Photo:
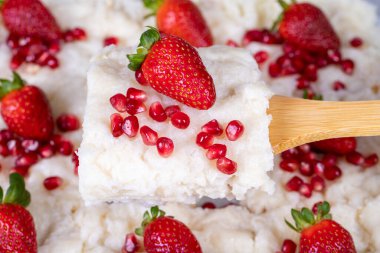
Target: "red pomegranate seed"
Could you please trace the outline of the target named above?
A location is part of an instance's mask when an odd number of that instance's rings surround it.
[[[196,144],[201,147],[205,149],[209,148],[213,143],[214,139],[214,137],[210,134],[203,132],[199,132],[196,138]]]
[[[73,152],[72,157],[72,161],[74,164],[74,174],[77,175],[78,175],[79,160],[78,153],[77,155],[78,150],[74,151],[76,152]]]
[[[267,61],[269,57],[269,54],[265,51],[259,51],[254,54],[254,58],[258,64],[261,64]]]
[[[244,134],[244,126],[241,122],[237,120],[232,120],[234,121],[229,122],[226,128],[226,134],[227,138],[231,141],[235,141]]]
[[[39,155],[43,158],[48,158],[52,157],[55,153],[55,150],[53,146],[49,144],[47,144],[39,148]]]
[[[227,149],[226,145],[220,144],[212,144],[208,149],[206,153],[206,157],[210,160],[212,160],[224,157],[226,156]]]
[[[346,155],[346,157],[347,162],[348,162],[355,165],[361,165],[363,164],[365,159],[364,158],[362,154],[356,151],[353,152]]]
[[[148,83],[143,74],[141,69],[139,69],[135,71],[135,78],[138,83],[144,86],[147,86],[148,84]]]
[[[271,63],[269,66],[268,71],[271,77],[274,78],[278,77],[280,75],[281,71],[281,67],[276,63]]]
[[[299,177],[298,176],[294,176],[286,183],[285,187],[287,191],[299,191],[301,185],[303,184],[303,180]]]
[[[156,102],[152,103],[149,109],[149,115],[152,119],[156,121],[161,122],[165,121],[167,118],[167,116],[163,107],[160,102]]]
[[[25,56],[21,54],[17,54],[16,52],[16,54],[12,56],[10,63],[10,68],[13,70],[15,70],[19,68],[25,60]]]
[[[41,66],[46,66],[50,55],[48,52],[44,52],[36,59],[35,63]]]
[[[15,166],[20,167],[29,167],[38,162],[38,155],[35,153],[27,153],[29,154],[24,154],[18,157],[15,161]]]
[[[156,146],[157,148],[158,153],[163,157],[169,157],[172,153],[174,149],[174,145],[173,141],[169,138],[165,137],[161,137],[159,138],[158,138]]]
[[[8,38],[7,36],[6,42],[7,46],[11,49],[15,49],[19,47],[20,46],[19,44],[19,40],[18,36],[17,36],[13,34],[9,34]]]
[[[297,77],[296,84],[297,89],[300,89],[301,90],[310,88],[310,81],[307,80],[303,77],[299,77],[298,79]]]
[[[145,102],[147,98],[147,95],[145,91],[138,89],[133,88],[129,88],[127,91],[126,97],[130,99],[132,99],[136,100],[140,102]]]
[[[72,155],[74,149],[72,143],[66,140],[64,140],[59,143],[57,148],[58,152],[62,154],[63,155],[67,156]]]
[[[15,156],[16,156],[20,155],[24,153],[24,149],[23,149],[19,140],[18,139],[14,139],[7,142],[7,145],[10,155]]]
[[[213,119],[201,127],[201,131],[207,133],[212,134],[210,135],[218,136],[222,135],[223,131],[223,129],[220,125],[216,119]]]
[[[158,136],[157,132],[153,130],[147,126],[142,126],[140,129],[140,134],[145,145],[153,146],[156,145],[158,137]]]
[[[169,106],[165,108],[165,112],[166,114],[169,118],[174,114],[177,112],[180,112],[181,110],[179,106],[177,105],[171,105],[173,106]]]
[[[299,170],[302,175],[307,176],[308,176],[308,177],[313,175],[314,173],[314,169],[312,165],[310,163],[306,162],[301,162],[300,165]]]
[[[135,116],[129,116],[125,118],[122,124],[122,129],[124,133],[125,134],[129,137],[131,138],[136,136],[138,132],[139,128],[139,122],[137,117]]]
[[[282,245],[281,250],[282,253],[296,253],[296,250],[297,246],[295,242],[289,239],[285,239]]]
[[[336,166],[329,166],[331,167],[326,167],[324,171],[324,177],[328,180],[334,180],[338,178],[342,175],[342,172],[340,168]]]
[[[87,39],[87,35],[85,31],[81,28],[75,28],[72,30],[72,34],[76,41],[77,40],[85,40]]]
[[[304,71],[304,76],[303,74],[304,78],[305,78],[310,81],[317,81],[318,78],[317,67],[315,64],[311,64],[307,65]]]
[[[320,192],[324,191],[325,187],[325,180],[321,177],[317,175],[311,178],[310,183],[314,191]]]
[[[356,139],[353,137],[345,137],[343,138],[339,138],[323,140],[312,143],[311,144],[312,148],[315,150],[341,155],[345,155],[355,151],[357,144]]]
[[[310,198],[311,197],[313,188],[312,187],[309,183],[302,183],[300,187],[298,192],[302,195],[308,198]]]
[[[51,138],[49,142],[50,144],[51,145],[55,147],[58,146],[59,143],[63,140],[64,140],[62,135],[58,134],[54,134]]]
[[[317,57],[316,63],[319,68],[321,68],[325,67],[329,64],[328,59],[327,59],[323,56],[319,56],[321,57]]]
[[[312,163],[316,160],[317,156],[316,153],[313,152],[309,152],[309,153],[302,154],[300,160],[301,158],[301,161]]]
[[[113,36],[108,36],[110,37],[106,37],[103,42],[104,47],[105,46],[114,45],[118,45],[119,43],[119,39],[117,37]]]
[[[188,115],[183,112],[175,112],[171,117],[171,121],[172,125],[176,127],[177,128],[181,129],[185,129],[189,126],[190,122],[190,119]]]
[[[146,111],[146,107],[144,103],[138,101],[133,99],[128,99],[127,97],[126,104],[126,110],[128,114],[133,115],[141,113]]]
[[[205,209],[215,209],[216,207],[216,205],[214,203],[210,202],[204,202],[206,203],[202,204],[202,208]]]
[[[325,164],[324,164],[321,162],[317,162],[313,164],[313,171],[316,175],[323,176],[324,174]],[[332,164],[331,166],[333,166]]]
[[[0,131],[0,143],[5,143],[14,138],[14,136],[12,132],[7,129],[4,129]]]
[[[12,172],[18,173],[19,174],[24,177],[27,177],[28,176],[30,167],[28,167],[16,166],[12,168],[11,171]]]
[[[25,152],[32,152],[38,150],[40,144],[39,141],[30,139],[26,139],[21,141],[21,145],[24,149]]]
[[[54,56],[50,55],[51,56],[48,56],[46,60],[47,62],[47,64],[45,64],[51,68],[51,69],[55,69],[59,67],[59,63],[58,59]]]
[[[305,66],[306,66],[304,62],[300,57],[296,57],[291,60],[291,65],[293,66],[297,73],[302,73],[305,68]]]
[[[9,154],[8,146],[4,143],[0,143],[0,156],[7,157]]]
[[[297,157],[299,153],[298,150],[299,149],[293,148],[290,149],[285,151],[281,153],[281,158],[286,160],[287,159],[292,159]]]
[[[237,166],[236,162],[233,161],[225,157],[223,157],[218,159],[216,165],[218,170],[223,173],[229,175],[234,174],[237,170]]]
[[[58,176],[54,176],[46,178],[43,182],[44,187],[49,191],[54,190],[61,186],[63,182],[62,178]]]
[[[341,60],[341,54],[340,52],[336,50],[331,50],[331,49],[327,51],[327,58],[333,63],[339,63]]]
[[[333,90],[337,91],[346,89],[346,86],[343,82],[339,81],[335,81],[333,84]]]
[[[363,167],[367,168],[370,167],[374,166],[378,164],[379,158],[377,154],[372,154],[368,156],[367,156],[364,161]]]
[[[301,145],[297,147],[299,151],[303,153],[304,154],[310,153],[311,151],[311,146],[308,144],[305,144]]]
[[[359,37],[354,37],[350,42],[351,46],[355,48],[361,47],[363,43],[363,40]]]
[[[283,76],[295,74],[297,72],[292,63],[292,60],[286,56],[284,55],[278,58],[276,62],[280,66],[281,70],[280,76],[281,75]]]
[[[76,130],[80,128],[80,124],[79,120],[75,115],[71,114],[61,114],[57,119],[56,123],[59,130],[63,132],[75,131]]]
[[[344,59],[346,60],[342,60],[340,64],[341,64],[341,69],[342,67],[343,72],[349,75],[352,75],[354,71],[355,66],[354,62],[350,59]]]
[[[52,42],[49,46],[49,50],[48,48],[49,53],[54,54],[58,53],[59,52],[61,48],[60,46],[60,42],[59,41],[56,41]]]
[[[131,233],[130,233],[126,235],[125,241],[122,247],[121,252],[124,253],[136,253],[139,249],[140,248],[136,237],[135,234]]]
[[[113,108],[119,112],[123,112],[127,111],[127,100],[125,96],[123,94],[119,93],[110,98],[110,102]]]
[[[291,159],[282,160],[279,165],[280,168],[285,171],[289,172],[293,172],[299,169],[299,164],[298,160],[294,159],[295,158],[289,158]]]
[[[333,154],[328,154],[324,155],[322,159],[322,163],[327,167],[331,166],[335,166],[337,163],[337,156]]]
[[[122,135],[123,133],[122,127],[123,121],[123,119],[121,115],[117,113],[110,115],[110,122],[111,132],[114,137],[118,137]]]
[[[238,43],[230,39],[228,41],[227,39],[226,45],[232,47],[239,47]]]
[[[242,44],[245,46],[250,43],[254,41],[257,42],[261,42],[263,41],[263,37],[264,35],[262,31],[258,30],[250,30],[246,32],[243,38]]]

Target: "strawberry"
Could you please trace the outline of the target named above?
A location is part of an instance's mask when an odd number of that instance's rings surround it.
[[[282,37],[287,41],[302,49],[318,52],[324,52],[329,49],[338,50],[340,46],[340,41],[331,24],[323,12],[317,7],[309,3],[296,3],[289,5],[284,2],[284,0],[278,0],[284,9],[282,16],[282,19],[279,24],[279,31]]]
[[[326,253],[356,253],[354,243],[352,237],[348,231],[339,224],[331,219],[331,214],[329,214],[330,208],[329,202],[324,202],[317,205],[317,213],[315,216],[310,209],[304,208],[300,211],[293,209],[290,211],[295,221],[295,226],[287,221],[286,222],[291,228],[300,233],[300,249],[299,253],[307,253],[311,252]]]
[[[202,14],[196,5],[191,0],[144,0],[145,6],[153,11],[152,15],[156,14],[157,24],[158,29],[162,32],[180,37],[188,42],[195,47],[205,47],[213,45],[213,40],[211,32]]]
[[[345,155],[351,153],[356,150],[357,143],[355,138],[353,137],[344,137],[342,138],[338,138],[323,140],[311,143],[311,147],[316,150],[325,152],[332,153],[339,155]]]
[[[172,217],[165,216],[165,212],[159,209],[157,205],[151,208],[151,212],[146,211],[144,214],[144,219],[141,225],[141,228],[136,229],[136,234],[144,237],[144,246],[147,253],[158,253],[162,252],[171,253],[201,253],[202,251],[200,246],[196,238],[191,231],[186,225]]]
[[[30,203],[30,193],[25,188],[25,184],[22,176],[16,173],[13,173],[9,175],[10,181],[10,185],[3,200],[3,191],[1,187],[0,188],[0,252],[5,253],[25,253],[23,252],[33,253],[37,253],[37,243],[35,226],[32,215],[24,208]]]
[[[36,37],[49,41],[58,40],[61,36],[61,31],[55,19],[48,9],[38,0],[0,0],[1,11],[4,24],[11,34],[23,37],[27,36]]]
[[[156,29],[151,28],[142,34],[139,46],[137,49],[137,54],[131,54],[127,56],[130,62],[129,68],[136,71],[141,68],[143,74],[148,83],[158,92],[177,100],[191,107],[204,110],[209,109],[215,102],[216,97],[214,84],[212,78],[207,71],[197,51],[192,46],[182,39],[176,36],[164,34],[160,34]]]
[[[0,79],[1,114],[5,122],[10,130],[21,137],[29,139],[42,140],[47,140],[52,135],[54,128],[54,124],[50,107],[47,99],[42,90],[35,86],[25,86],[23,81],[18,74],[14,72],[13,77],[13,81],[11,81]]]

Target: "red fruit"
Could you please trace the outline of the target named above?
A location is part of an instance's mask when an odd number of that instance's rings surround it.
[[[315,175],[323,176],[326,165],[322,162],[317,162],[313,164],[313,173],[317,174]],[[330,166],[336,165],[334,164],[336,163],[329,165]]]
[[[171,217],[167,217],[163,211],[159,210],[157,206],[151,208],[151,213],[145,211],[144,220],[142,223],[142,228],[136,229],[136,233],[144,237],[144,248],[147,253],[174,252],[189,253],[201,253],[202,251],[200,246],[196,238],[188,227],[181,222]]]
[[[302,183],[300,186],[299,190],[298,191],[300,194],[308,198],[310,198],[312,195],[313,188],[312,188],[311,184],[307,183]]]
[[[129,116],[125,118],[122,124],[122,129],[124,133],[125,134],[129,137],[131,138],[136,136],[138,132],[139,128],[139,122],[137,117],[135,116]]]
[[[52,176],[54,177],[49,177],[44,180],[43,183],[44,187],[49,191],[54,190],[61,186],[63,182],[62,178],[57,176]]]
[[[355,151],[356,147],[356,139],[353,137],[346,137],[342,138],[339,138],[323,140],[311,143],[312,148],[321,151],[329,153],[331,153],[339,155],[345,155]]]
[[[285,239],[282,245],[281,250],[282,253],[296,253],[296,250],[297,246],[295,242],[289,239]]]
[[[121,115],[117,113],[110,115],[110,124],[111,132],[114,137],[118,137],[122,135],[123,133],[122,127],[123,121],[123,119]]]
[[[327,57],[330,61],[330,62],[334,63],[338,63],[340,62],[342,57],[340,51],[338,50],[329,49],[327,52]]]
[[[363,40],[359,37],[354,37],[350,42],[351,46],[357,48],[362,46],[363,42]]]
[[[13,252],[20,252],[37,253],[37,242],[35,226],[32,215],[27,210],[25,207],[30,203],[30,193],[25,188],[23,177],[16,173],[12,173],[10,176],[10,186],[3,201],[2,195],[1,197],[0,206],[0,252],[8,253]],[[3,192],[2,188],[0,192]]]
[[[79,27],[72,29],[72,34],[75,40],[85,40],[87,39],[87,35],[85,31],[81,28],[77,28]]]
[[[0,155],[3,157],[7,157],[9,154],[9,150],[7,144],[3,143],[0,143]]]
[[[196,144],[201,147],[205,149],[209,148],[213,143],[214,139],[214,137],[210,134],[202,132],[199,132],[196,138]]]
[[[126,112],[131,115],[133,115],[141,113],[146,111],[146,107],[145,104],[137,100],[133,99],[131,99],[127,98],[126,103]]]
[[[125,112],[127,109],[127,100],[125,96],[123,94],[119,93],[110,98],[110,102],[113,108],[119,112]]]
[[[216,207],[216,205],[214,203],[210,202],[206,202],[200,206],[204,209],[215,209]]]
[[[341,169],[339,167],[335,166],[329,166],[331,167],[326,167],[324,170],[324,176],[327,180],[331,180],[331,181],[336,179],[340,177],[341,177],[342,173]]]
[[[121,253],[136,253],[139,249],[140,248],[136,237],[134,233],[131,233],[127,234],[123,245],[121,251]]]
[[[206,157],[210,160],[218,159],[226,156],[227,149],[226,145],[220,144],[212,144],[208,149],[206,153]]]
[[[147,86],[148,84],[147,80],[145,78],[141,69],[139,69],[135,71],[135,78],[138,83],[144,86]]]
[[[268,68],[269,73],[272,78],[275,78],[279,76],[281,72],[281,66],[276,63],[271,63],[269,66],[269,70]]]
[[[74,174],[77,175],[78,175],[79,162],[79,158],[77,152],[78,154],[78,150],[77,150],[73,152],[72,157],[72,161],[74,165]]]
[[[64,141],[59,142],[57,148],[58,152],[63,155],[68,156],[73,154],[74,148],[71,142],[66,140],[62,140]]]
[[[27,139],[23,140],[22,139],[21,145],[24,149],[25,153],[33,152],[37,150],[38,150],[40,144],[39,141],[35,140]]]
[[[158,139],[156,145],[158,153],[163,157],[169,157],[172,153],[174,149],[174,144],[172,140],[166,137],[161,137],[159,138]]]
[[[25,154],[18,157],[15,162],[15,166],[20,167],[29,167],[38,162],[38,155],[35,153],[28,153],[30,154]]]
[[[118,45],[119,43],[119,42],[118,38],[114,36],[109,36],[111,37],[106,37],[103,42],[104,47],[105,46],[114,45]]]
[[[365,160],[363,166],[364,167],[366,168],[374,166],[378,164],[379,158],[377,154],[372,154],[365,158]]]
[[[2,96],[1,110],[1,114],[5,122],[10,130],[21,137],[29,139],[42,140],[47,140],[53,134],[54,124],[51,111],[50,106],[46,97],[42,90],[35,86],[24,86],[24,84],[20,77],[14,72],[14,78],[12,82],[5,80],[1,80],[2,87],[0,87],[0,93],[4,92],[6,95]]]
[[[189,126],[190,122],[190,119],[188,115],[182,112],[175,112],[171,117],[171,121],[172,125],[176,127],[177,128],[181,129],[185,129]]]
[[[237,170],[237,166],[236,162],[233,161],[225,157],[223,157],[218,159],[216,165],[218,170],[223,173],[229,175],[234,174]]]
[[[343,71],[344,72],[349,75],[352,75],[354,71],[355,64],[354,63],[351,59],[344,59],[346,60],[342,60],[340,64],[341,64],[341,67]]]
[[[78,118],[75,115],[71,114],[61,114],[57,119],[56,123],[59,130],[63,132],[66,132],[78,130],[80,127],[80,122]]]
[[[337,91],[346,89],[346,86],[343,82],[339,81],[335,81],[333,84],[333,90]]]
[[[218,136],[222,135],[223,131],[223,129],[220,125],[216,119],[213,119],[201,127],[201,131],[207,133],[212,134],[210,135]]]
[[[47,158],[52,157],[55,153],[55,149],[52,145],[48,144],[45,145],[39,148],[39,155],[43,158]]]
[[[312,177],[310,183],[312,187],[313,190],[316,191],[321,192],[325,189],[326,185],[325,187],[325,182],[323,178],[317,175]]]
[[[333,252],[356,253],[354,243],[351,234],[339,224],[331,219],[331,214],[329,214],[330,208],[329,203],[325,201],[317,206],[317,216],[308,208],[302,208],[302,211],[292,209],[291,212],[296,224],[295,226],[286,220],[286,222],[292,229],[300,233],[300,241],[299,245],[300,249],[300,253],[320,252],[322,253]]]
[[[265,62],[269,58],[269,54],[265,51],[259,51],[254,54],[254,58],[258,64],[261,64]]]
[[[126,97],[129,99],[133,99],[138,101],[141,102],[145,102],[147,98],[147,95],[145,91],[133,88],[129,88],[127,91]]]
[[[130,61],[129,68],[133,70],[137,70],[141,67],[147,82],[158,92],[170,97],[191,107],[205,110],[210,108],[214,103],[216,98],[215,89],[212,77],[208,73],[199,56],[197,51],[189,44],[181,38],[172,35],[162,34],[160,35],[157,30],[151,28],[142,34],[141,38],[142,44],[145,48],[144,52],[139,51],[137,54],[127,55]],[[147,38],[151,43],[146,43]]]
[[[314,170],[312,164],[311,164],[307,162],[301,162],[300,165],[299,170],[302,175],[310,177],[308,176],[310,176],[314,174]]]
[[[171,105],[173,106],[169,106],[165,108],[165,112],[168,117],[173,117],[171,116],[177,112],[180,112],[181,110],[179,106],[177,105]]]
[[[230,39],[226,41],[225,45],[232,47],[237,47],[235,48],[239,47],[239,44],[233,40]]]
[[[282,21],[280,22],[279,29],[280,34],[284,39],[300,48],[311,51],[323,52],[329,49],[338,49],[340,46],[340,42],[338,37],[326,16],[318,7],[308,3],[298,3],[289,5],[284,12]]]
[[[160,102],[156,102],[152,103],[149,109],[149,116],[154,120],[160,122],[164,122],[167,118],[167,114],[166,114],[164,109]]]
[[[243,135],[244,131],[244,126],[241,122],[237,120],[232,120],[234,121],[229,122],[226,128],[226,134],[227,138],[231,141],[235,141]]]
[[[300,188],[303,183],[303,180],[297,176],[292,177],[286,184],[285,187],[288,191],[299,191]]]
[[[140,134],[145,145],[153,146],[156,145],[158,139],[158,135],[157,132],[156,132],[147,126],[142,126],[140,129]]]
[[[347,162],[348,162],[355,165],[361,165],[365,162],[364,158],[362,154],[356,151],[352,152],[346,155],[346,158]]]
[[[145,1],[145,6],[157,13],[157,26],[159,31],[177,36],[189,42],[193,47],[204,47],[211,46],[213,43],[212,34],[201,12],[193,2],[189,0],[167,0],[163,1],[149,1],[151,2],[155,2],[150,4]],[[158,6],[157,2],[162,2]]]
[[[298,160],[291,158],[287,159],[285,159],[280,162],[279,167],[283,170],[289,172],[293,172],[299,169],[300,164],[299,164]]]

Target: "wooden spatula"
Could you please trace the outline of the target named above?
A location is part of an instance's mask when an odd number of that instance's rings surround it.
[[[270,134],[270,141],[275,154],[280,153],[290,148],[304,144],[324,139],[343,137],[368,136],[373,136],[380,135],[380,101],[330,102],[332,101],[319,101],[286,97],[282,96],[273,96],[270,101],[268,113],[272,115],[272,121],[269,128]]]

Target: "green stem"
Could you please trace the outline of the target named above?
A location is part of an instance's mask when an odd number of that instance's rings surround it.
[[[278,26],[282,20],[283,18],[283,12],[282,12],[275,21],[272,26],[270,30],[271,32],[275,32],[277,30]]]
[[[283,0],[277,0],[280,5],[283,9],[284,10],[286,10],[289,6],[290,5]]]
[[[9,93],[15,90],[21,89],[24,85],[24,82],[19,75],[15,72],[13,72],[13,79],[12,81],[4,79],[0,79],[0,99],[1,99]]]

